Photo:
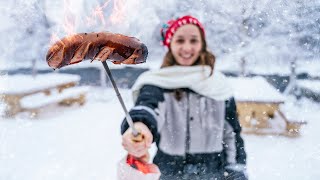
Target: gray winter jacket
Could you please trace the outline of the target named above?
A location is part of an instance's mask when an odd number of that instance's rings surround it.
[[[150,85],[145,85],[141,90],[135,106],[131,109],[130,114],[134,122],[142,122],[148,126],[154,136],[154,140],[157,144],[158,148],[158,152],[155,159],[165,162],[162,167],[160,163],[160,169],[171,163],[175,164],[181,160],[181,163],[198,163],[199,158],[201,163],[207,160],[204,159],[209,159],[211,165],[214,161],[214,168],[222,168],[231,165],[239,164],[246,165],[246,155],[243,141],[240,135],[241,129],[237,118],[235,100],[232,98],[226,101],[218,101],[198,94],[188,89],[183,89],[183,94],[181,99],[177,101],[173,90],[164,89]],[[123,134],[128,127],[127,122],[123,121],[121,130]],[[186,157],[192,157],[187,160]]]

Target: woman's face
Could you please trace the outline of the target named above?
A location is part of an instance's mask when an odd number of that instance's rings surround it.
[[[176,61],[179,65],[186,66],[190,66],[195,63],[199,56],[202,48],[202,40],[201,36],[200,31],[197,26],[191,24],[187,24],[178,28],[172,39],[170,46],[173,55]]]

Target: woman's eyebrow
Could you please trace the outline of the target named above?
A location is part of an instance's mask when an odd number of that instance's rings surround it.
[[[192,38],[199,38],[199,36],[197,35],[191,35]],[[184,38],[186,37],[182,35],[178,35],[177,38]]]
[[[178,35],[177,38],[184,38],[184,36],[180,35]]]

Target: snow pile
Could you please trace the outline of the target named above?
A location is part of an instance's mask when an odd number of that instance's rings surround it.
[[[80,76],[76,75],[67,74],[55,73],[49,73],[47,74],[42,74],[35,77],[33,77],[30,75],[15,75],[11,76],[1,77],[0,86],[0,93],[11,94],[21,94],[33,92],[46,89],[49,89],[57,86],[74,82],[76,83],[80,81]]]
[[[242,102],[240,101],[249,102],[264,102],[277,103],[281,103],[285,101],[285,97],[271,85],[262,77],[260,77],[257,76],[252,78],[237,77],[239,78],[228,77],[228,81],[231,86],[233,87],[234,91],[234,95],[236,100]]]
[[[319,104],[318,105],[314,102],[310,101],[312,100],[306,98],[302,98],[298,101],[295,97],[291,96],[289,96],[286,101],[285,104],[281,104],[280,106],[280,110],[282,111],[289,121],[300,122],[304,122],[309,123],[308,120],[313,118],[315,117],[314,112],[316,112],[318,110]]]

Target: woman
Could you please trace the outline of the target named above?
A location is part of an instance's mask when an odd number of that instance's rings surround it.
[[[121,129],[123,134],[122,143],[127,152],[138,158],[144,156],[153,142],[156,142],[158,149],[153,162],[160,167],[161,179],[235,179],[239,180],[247,179],[245,174],[246,156],[243,140],[240,135],[241,129],[237,118],[235,101],[232,95],[231,89],[228,85],[223,75],[214,69],[215,56],[207,50],[204,28],[198,20],[191,16],[183,16],[164,25],[161,31],[164,45],[168,47],[161,69],[144,73],[137,80],[133,88],[135,106],[131,109],[130,114],[136,127],[144,138],[143,142],[135,142],[127,123],[123,121]]]

